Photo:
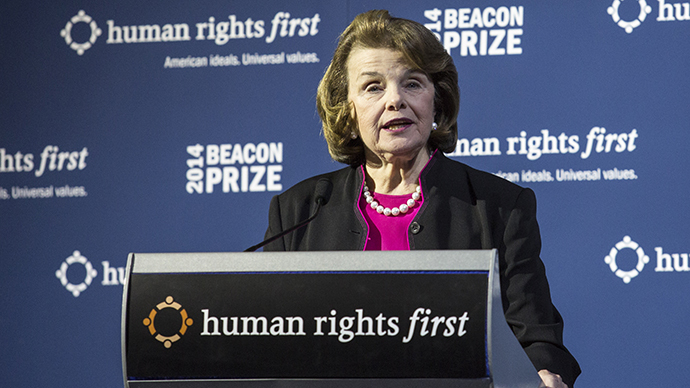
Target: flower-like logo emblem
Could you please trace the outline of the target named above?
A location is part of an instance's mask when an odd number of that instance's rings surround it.
[[[98,37],[102,34],[102,30],[98,26],[91,16],[87,15],[83,10],[80,10],[77,15],[74,16],[66,23],[65,28],[60,31],[60,35],[64,38],[67,45],[74,50],[81,56],[87,50],[92,47]],[[87,41],[79,43],[73,40],[71,32],[74,25],[81,22],[86,23],[89,25],[91,32],[89,39]]]
[[[618,242],[610,251],[609,255],[605,256],[605,263],[608,264],[612,272],[627,284],[643,270],[645,264],[649,263],[650,259],[641,247],[628,236],[625,236],[622,241]],[[638,260],[636,267],[628,271],[625,271],[619,268],[616,262],[617,255],[621,249],[632,249],[637,254]]]
[[[93,267],[92,263],[77,250],[73,252],[72,256],[68,257],[61,265],[60,269],[55,272],[56,276],[67,290],[72,293],[74,297],[78,297],[92,282],[97,275],[98,272]],[[67,277],[68,268],[73,264],[80,264],[84,266],[86,272],[84,280],[81,283],[77,284],[70,283]]]
[[[651,8],[646,2],[646,0],[638,0],[638,2],[640,9],[637,19],[632,21],[628,21],[622,20],[619,14],[619,8],[623,0],[614,0],[611,6],[607,8],[607,13],[612,16],[613,21],[620,27],[622,28],[629,34],[645,20],[648,14],[652,12]]]
[[[186,332],[189,326],[193,325],[193,320],[188,315],[186,311],[179,303],[175,302],[173,296],[167,296],[165,301],[160,303],[150,311],[149,316],[143,320],[143,324],[148,327],[150,334],[155,337],[156,340],[163,343],[165,348],[170,348],[174,342],[178,341]],[[176,334],[168,336],[164,335],[157,331],[155,324],[156,317],[160,311],[169,308],[176,310],[179,312],[181,319],[181,326]]]

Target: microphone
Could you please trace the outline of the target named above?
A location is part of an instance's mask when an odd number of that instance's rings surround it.
[[[294,226],[275,235],[245,250],[244,252],[252,252],[302,227],[306,225],[316,218],[322,206],[328,202],[332,193],[333,185],[330,179],[326,178],[322,178],[317,181],[314,193],[315,202],[317,206],[314,212],[310,217]]]

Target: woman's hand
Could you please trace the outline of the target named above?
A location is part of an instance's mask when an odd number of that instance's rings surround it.
[[[560,375],[551,372],[545,369],[543,369],[537,372],[547,388],[568,388],[567,384],[563,382]]]

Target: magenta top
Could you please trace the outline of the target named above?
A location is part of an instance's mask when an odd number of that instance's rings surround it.
[[[410,250],[408,235],[409,226],[417,214],[423,202],[423,194],[418,202],[409,210],[396,216],[387,216],[380,214],[367,203],[364,196],[362,194],[359,205],[366,220],[369,229],[367,239],[364,250]],[[375,200],[382,206],[391,208],[399,206],[411,198],[411,194],[401,195],[388,195],[376,193],[371,193]]]
[[[402,213],[396,216],[387,216],[380,214],[367,203],[364,195],[360,191],[359,200],[359,208],[368,226],[368,231],[367,240],[363,250],[410,250],[408,234],[409,227],[422,206],[424,199],[423,190],[421,190],[421,180],[419,180],[420,194],[420,200],[411,208],[406,213]],[[404,195],[388,195],[372,192],[371,194],[380,205],[390,208],[398,207],[412,197],[412,193]],[[367,176],[364,166],[361,166],[363,176]],[[436,149],[431,155],[430,160],[437,151]],[[426,169],[427,163],[422,170]],[[363,181],[362,190],[365,184]]]

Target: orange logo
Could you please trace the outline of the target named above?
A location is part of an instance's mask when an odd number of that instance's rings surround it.
[[[193,324],[193,320],[189,318],[186,311],[179,303],[175,302],[172,296],[167,296],[165,301],[160,303],[150,312],[148,317],[143,320],[143,324],[147,326],[152,336],[154,336],[156,340],[161,341],[166,348],[170,348],[174,342],[178,341],[186,332],[188,327]],[[155,319],[159,311],[169,308],[171,308],[178,311],[182,320],[181,326],[177,333],[170,336],[166,336],[156,331],[155,324]]]

